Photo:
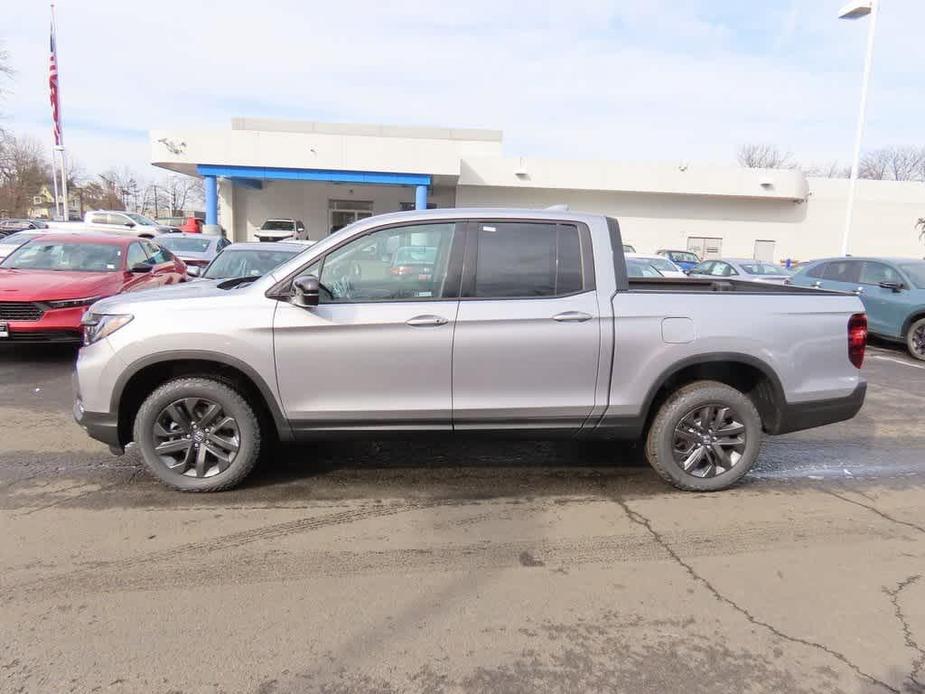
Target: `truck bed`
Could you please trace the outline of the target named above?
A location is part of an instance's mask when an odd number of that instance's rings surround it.
[[[749,294],[820,294],[826,291],[814,288],[780,284],[729,279],[673,278],[629,278],[629,292],[676,292],[695,293],[718,292],[733,292]]]

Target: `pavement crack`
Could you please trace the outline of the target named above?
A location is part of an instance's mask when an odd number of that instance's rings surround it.
[[[912,664],[912,669],[909,675],[909,681],[918,686],[925,686],[925,682],[917,678],[925,665],[925,648],[917,642],[900,603],[900,594],[908,587],[923,579],[922,575],[912,575],[902,581],[892,590],[884,588],[884,593],[889,597],[894,609],[894,613],[902,628],[905,645],[918,654]]]
[[[819,650],[829,655],[848,667],[859,676],[894,694],[900,694],[901,690],[894,687],[863,670],[842,653],[820,643],[785,633],[773,625],[758,618],[749,611],[719,591],[710,581],[695,570],[692,565],[685,561],[670,544],[653,526],[650,520],[642,514],[630,508],[624,499],[614,496],[614,500],[622,509],[629,520],[645,529],[674,562],[683,568],[693,580],[706,588],[716,600],[730,607],[742,615],[750,623],[766,630],[778,638],[796,644],[805,646]]]
[[[908,527],[925,534],[925,527],[908,521],[897,519],[882,511],[872,504],[867,504],[824,488],[824,492],[841,500],[855,505],[868,510],[874,513],[884,519],[892,523]]]

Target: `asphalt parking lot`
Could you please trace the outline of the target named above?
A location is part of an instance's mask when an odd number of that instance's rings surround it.
[[[895,347],[873,345],[864,368],[871,385],[863,412],[851,422],[770,440],[747,483],[721,494],[682,494],[662,485],[633,448],[556,443],[341,443],[285,450],[240,489],[214,496],[183,495],[160,488],[131,455],[116,459],[73,424],[69,409],[72,350],[21,348],[0,353],[0,691],[22,692],[593,692],[925,692],[925,368]]]

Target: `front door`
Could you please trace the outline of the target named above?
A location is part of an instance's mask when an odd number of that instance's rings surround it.
[[[901,337],[903,325],[909,311],[909,306],[904,304],[902,292],[895,292],[890,288],[881,287],[880,282],[904,283],[904,279],[896,269],[884,263],[875,261],[863,261],[859,279],[860,297],[867,313],[870,331],[880,335],[895,337]]]
[[[453,420],[455,429],[527,429],[538,427],[578,430],[594,406],[601,336],[600,313],[594,288],[589,230],[572,224],[502,221],[493,222],[479,221],[470,232],[466,254],[466,267],[459,307],[453,353]]]
[[[304,308],[280,301],[273,321],[278,383],[284,409],[296,433],[309,437],[313,431],[352,430],[451,429],[451,368],[453,333],[456,324],[461,248],[453,245],[458,236],[455,222],[390,226],[351,240],[334,249],[301,273],[318,275],[323,286],[318,307]]]

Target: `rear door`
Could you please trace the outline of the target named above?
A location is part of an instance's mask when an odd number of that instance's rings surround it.
[[[863,261],[860,274],[859,285],[862,290],[860,297],[867,311],[870,330],[881,335],[897,337],[901,335],[903,325],[908,314],[909,307],[904,304],[902,292],[895,292],[891,289],[879,286],[881,282],[905,283],[904,279],[898,271],[886,263],[875,261]]]
[[[590,232],[583,224],[481,219],[469,227],[466,247],[465,266],[453,350],[453,421],[455,429],[527,429],[539,427],[577,431],[594,406],[602,325],[595,290]]]
[[[861,267],[861,261],[848,259],[828,261],[826,265],[820,286],[825,289],[846,292],[856,293],[860,287],[859,283]]]

